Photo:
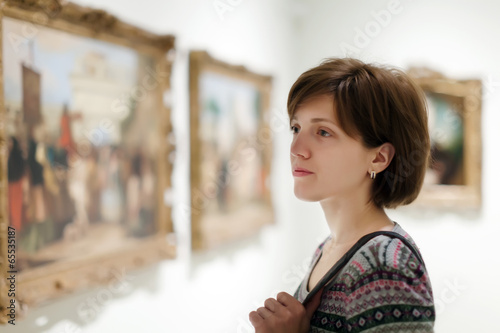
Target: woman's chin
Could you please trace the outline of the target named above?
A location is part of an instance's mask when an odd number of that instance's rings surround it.
[[[305,191],[301,190],[296,187],[294,189],[295,196],[300,200],[310,202],[315,202],[319,201],[317,194],[312,193]]]

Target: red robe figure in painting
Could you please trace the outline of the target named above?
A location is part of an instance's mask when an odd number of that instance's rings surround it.
[[[74,151],[75,146],[73,140],[71,128],[71,122],[72,118],[69,114],[68,109],[66,104],[64,107],[60,122],[60,128],[61,132],[59,140],[59,146],[66,150],[69,153]]]

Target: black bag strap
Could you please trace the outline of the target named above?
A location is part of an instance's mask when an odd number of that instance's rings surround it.
[[[370,240],[375,237],[380,235],[384,235],[393,238],[397,238],[400,240],[409,248],[422,264],[425,268],[425,264],[418,250],[402,235],[398,233],[390,231],[376,231],[368,234],[360,238],[344,255],[341,259],[336,262],[334,266],[328,271],[307,296],[302,303],[304,305],[322,288],[345,266],[358,250]]]

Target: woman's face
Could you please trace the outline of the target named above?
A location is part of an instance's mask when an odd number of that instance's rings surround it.
[[[321,201],[325,199],[348,197],[357,193],[367,186],[361,186],[370,180],[368,175],[370,157],[367,149],[362,146],[361,142],[349,137],[339,126],[335,114],[333,99],[329,96],[323,95],[309,99],[298,107],[291,121],[291,127],[293,134],[293,140],[291,146],[291,163],[294,180],[294,191],[297,198],[307,201]]]

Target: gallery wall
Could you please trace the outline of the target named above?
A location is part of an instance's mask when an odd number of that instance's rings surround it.
[[[29,311],[28,316],[15,327],[7,327],[4,332],[139,332],[252,332],[247,319],[248,312],[261,305],[266,298],[282,290],[293,292],[304,273],[315,246],[328,232],[319,204],[301,202],[293,197],[288,152],[291,137],[286,124],[285,102],[289,87],[300,73],[330,56],[342,56],[346,50],[364,60],[391,64],[405,68],[411,65],[426,65],[452,78],[475,78],[484,80],[482,133],[483,145],[483,206],[481,212],[396,209],[387,213],[412,234],[420,246],[430,272],[438,311],[436,332],[496,332],[500,329],[494,317],[499,308],[495,303],[500,292],[490,284],[500,278],[500,270],[495,265],[495,236],[500,230],[500,213],[495,202],[500,182],[496,167],[500,163],[495,147],[500,140],[498,128],[500,121],[500,65],[496,60],[500,47],[496,32],[500,30],[500,24],[496,17],[500,7],[495,1],[379,1],[278,0],[234,1],[161,1],[150,0],[138,2],[78,0],[79,4],[104,9],[126,21],[157,33],[176,35],[176,56],[172,79],[172,119],[176,130],[177,154],[173,177],[174,189],[174,217],[179,253],[178,258],[136,272],[125,272],[109,285],[81,292]],[[272,182],[277,221],[255,237],[211,251],[192,254],[189,249],[188,180],[189,153],[188,94],[188,52],[193,49],[206,50],[214,57],[230,63],[241,64],[254,71],[273,76],[272,115],[275,119]],[[116,291],[107,299],[98,296],[111,288]],[[372,30],[367,38],[360,37],[368,26]]]
[[[243,65],[250,71],[273,76],[272,111],[279,114],[277,133],[289,133],[285,117],[285,100],[292,78],[289,73],[293,59],[291,53],[293,8],[285,1],[222,1],[222,8],[217,2],[200,0],[174,1],[84,1],[74,1],[81,5],[105,10],[122,20],[158,34],[173,34],[176,38],[176,54],[173,66],[171,103],[177,150],[173,175],[173,211],[178,247],[178,259],[164,262],[140,271],[121,272],[108,284],[77,293],[28,311],[27,317],[16,323],[16,327],[6,326],[5,332],[106,332],[110,331],[133,332],[229,332],[248,329],[247,313],[270,294],[268,281],[272,281],[274,263],[264,258],[271,252],[276,241],[272,235],[265,241],[256,236],[251,239],[216,252],[208,252],[192,255],[190,251],[189,197],[189,107],[188,54],[190,50],[205,50],[214,58],[234,65]],[[280,173],[275,172],[272,186],[279,189]],[[275,192],[275,196],[288,199],[292,194]],[[287,156],[286,150],[275,155],[280,159]],[[276,205],[287,205],[289,200],[278,201]],[[287,139],[276,134],[276,142]],[[255,277],[255,271],[262,271],[259,278]],[[277,267],[288,267],[285,261]]]

